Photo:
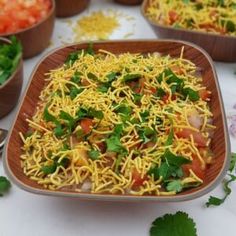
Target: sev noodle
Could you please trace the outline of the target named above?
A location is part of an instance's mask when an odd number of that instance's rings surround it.
[[[66,62],[63,66],[48,73],[45,78],[48,83],[41,93],[35,114],[28,122],[30,134],[19,134],[23,142],[21,160],[23,171],[30,178],[47,188],[53,190],[64,189],[81,192],[143,195],[147,194],[158,195],[173,195],[180,191],[167,186],[178,178],[183,189],[201,184],[205,181],[198,173],[195,166],[191,166],[192,161],[197,159],[198,169],[206,169],[206,165],[211,163],[209,143],[211,139],[210,133],[216,128],[207,121],[212,119],[212,114],[209,108],[207,100],[198,96],[194,100],[191,94],[183,95],[180,91],[193,91],[197,95],[206,88],[202,85],[202,79],[198,72],[198,68],[191,62],[181,57],[175,59],[168,56],[161,56],[157,53],[144,55],[126,53],[117,55],[101,50],[95,55],[84,50],[76,54],[78,58],[73,61]],[[165,178],[160,172],[164,164],[172,168],[172,164],[167,162],[169,153],[176,160],[181,160],[185,166],[190,165],[189,169],[183,172],[181,164],[176,168],[172,175]],[[196,133],[208,141],[203,146],[195,138]],[[191,113],[201,121],[199,128],[191,120]],[[184,129],[191,133],[187,136],[179,136]],[[90,120],[89,126],[85,127],[82,122]],[[181,81],[181,90],[178,90],[178,81]],[[176,78],[180,80],[168,81]],[[159,171],[159,176],[154,172]],[[162,71],[168,71],[169,75]]]

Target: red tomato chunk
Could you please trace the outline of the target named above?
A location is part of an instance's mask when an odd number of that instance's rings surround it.
[[[14,33],[21,30],[28,28],[37,23],[43,19],[47,16],[52,6],[51,0],[30,0],[32,1],[26,0],[0,0],[0,34],[3,34]]]

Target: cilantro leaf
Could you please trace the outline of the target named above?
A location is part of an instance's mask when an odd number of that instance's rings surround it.
[[[150,236],[197,236],[196,224],[195,223],[188,215],[187,213],[181,212],[180,211],[174,214],[167,214],[163,216],[158,218],[154,221],[153,222],[150,231]]]
[[[141,75],[139,74],[127,74],[123,77],[123,81],[126,82],[136,81],[140,79],[141,77]]]
[[[173,191],[177,193],[182,191],[183,190],[183,186],[181,182],[181,180],[172,180],[174,181],[170,181],[167,185],[166,189],[168,190],[166,191]]]
[[[225,179],[223,182],[223,189],[225,194],[223,198],[219,198],[214,196],[210,196],[206,204],[207,207],[212,206],[218,206],[224,203],[227,198],[231,193],[230,183],[234,181],[236,181],[236,176],[231,174],[229,174],[228,173],[229,180],[226,181]],[[233,172],[236,166],[236,153],[231,153],[231,160],[230,164],[229,171],[231,173]]]
[[[10,189],[11,185],[10,181],[5,177],[4,176],[0,176],[0,196],[3,196],[4,192],[5,193]]]
[[[88,154],[90,159],[94,161],[94,160],[98,160],[99,158],[100,152],[98,150],[94,149],[93,149],[89,151]]]
[[[93,118],[102,119],[103,117],[104,116],[102,111],[101,110],[97,110],[93,108],[85,109],[87,108],[80,107],[76,114],[78,119],[81,120],[79,119],[88,118]]]
[[[57,123],[58,122],[56,118],[56,117],[51,114],[50,113],[48,110],[48,104],[45,108],[43,113],[43,117],[46,122],[50,122]]]
[[[75,125],[76,121],[70,114],[64,111],[60,111],[59,117],[66,122],[67,125],[69,130],[69,133],[71,133]]]
[[[144,111],[139,113],[142,120],[142,122],[146,122],[148,119],[149,115],[149,111],[147,110]]]
[[[182,92],[185,98],[187,97],[192,101],[197,101],[201,98],[200,97],[198,92],[193,90],[194,89],[188,88],[184,88]]]
[[[125,149],[121,143],[120,140],[119,136],[115,135],[113,135],[111,136],[105,140],[106,142],[107,147],[107,151],[108,151],[119,153],[123,151],[121,150],[125,150]]]
[[[65,157],[59,162],[58,161],[59,158],[57,157],[54,159],[52,164],[43,166],[41,169],[42,172],[47,175],[49,174],[53,174],[56,171],[57,167],[61,166],[65,167],[65,168],[69,166],[70,160],[69,158]]]
[[[172,126],[169,133],[169,134],[165,143],[165,147],[166,146],[172,145],[174,136],[174,131]]]

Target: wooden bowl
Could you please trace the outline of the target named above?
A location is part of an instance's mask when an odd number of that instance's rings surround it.
[[[55,0],[56,2],[56,16],[59,17],[67,17],[75,15],[81,12],[86,9],[90,2],[90,0]]]
[[[206,50],[214,60],[218,61],[229,62],[236,62],[236,37],[216,34],[204,32],[200,32],[186,29],[177,29],[170,26],[166,26],[159,23],[153,20],[148,18],[146,11],[149,5],[150,0],[144,0],[141,10],[143,15],[150,24],[156,34],[159,38],[163,38],[176,39],[185,40],[196,44],[200,46]]]
[[[115,2],[126,5],[136,5],[141,4],[143,0],[115,0]]]
[[[198,47],[190,43],[180,41],[160,40],[147,40],[143,41],[137,40],[132,41],[107,41],[94,43],[94,50],[103,49],[118,54],[127,52],[134,53],[147,53],[158,52],[164,55],[169,55],[173,57],[179,57],[183,46],[184,50],[183,57],[195,63],[197,67],[201,68],[202,72],[204,86],[206,86],[208,90],[212,91],[212,97],[210,106],[214,116],[213,121],[217,128],[213,138],[211,147],[216,157],[214,162],[209,168],[206,174],[206,178],[204,184],[197,188],[190,189],[175,196],[140,196],[80,193],[68,190],[60,190],[54,191],[46,189],[32,180],[24,174],[20,164],[20,156],[22,152],[21,147],[23,145],[18,132],[26,133],[29,128],[25,118],[31,118],[34,114],[37,103],[39,100],[39,96],[46,83],[44,74],[53,69],[61,67],[69,53],[88,47],[88,43],[75,44],[60,48],[45,56],[39,63],[33,72],[29,83],[24,95],[19,109],[9,135],[7,145],[5,146],[4,163],[5,169],[12,181],[25,190],[35,193],[40,194],[59,196],[76,197],[86,199],[111,200],[128,200],[133,201],[137,200],[158,201],[180,201],[193,199],[201,196],[207,193],[218,185],[225,175],[228,169],[230,159],[229,156],[229,140],[224,109],[217,77],[213,63],[207,53]]]
[[[23,62],[22,57],[14,73],[8,78],[6,82],[1,85],[0,86],[0,118],[1,118],[9,113],[15,106],[16,105],[20,95],[22,87],[23,79]],[[0,43],[12,43],[8,40],[0,37]]]
[[[23,58],[30,58],[38,54],[48,47],[49,45],[53,30],[54,26],[55,18],[55,1],[51,0],[52,4],[52,5],[51,9],[46,18],[43,19],[36,24],[35,24],[28,28],[18,31],[14,33],[6,34],[0,34],[1,37],[8,37],[8,38],[13,35],[14,35],[20,40],[23,47]]]

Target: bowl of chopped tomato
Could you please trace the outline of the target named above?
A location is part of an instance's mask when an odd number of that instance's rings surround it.
[[[56,0],[56,16],[59,17],[67,17],[72,16],[78,14],[86,9],[90,2],[90,0]]]
[[[232,1],[204,1],[181,1],[183,0],[172,1],[144,0],[142,7],[142,13],[155,32],[158,38],[168,38],[184,40],[197,44],[206,50],[214,60],[219,61],[232,62],[236,61],[236,23],[235,25],[236,17],[236,4]]]
[[[23,71],[22,52],[22,48],[20,42],[13,36],[10,40],[0,37],[0,53],[1,57],[0,64],[0,118],[6,115],[14,108],[17,103],[21,91],[23,80]]]
[[[21,41],[23,48],[23,57],[28,58],[32,57],[38,54],[44,50],[49,44],[50,39],[53,31],[54,26],[55,10],[55,4],[54,0],[36,0],[30,1],[11,0],[7,1],[0,1],[0,7],[1,11],[0,18],[0,37],[9,37],[14,35]]]

